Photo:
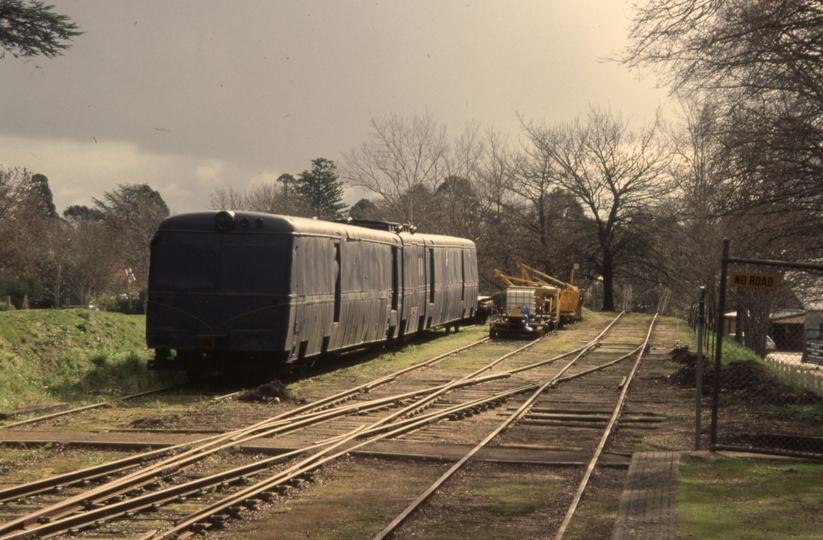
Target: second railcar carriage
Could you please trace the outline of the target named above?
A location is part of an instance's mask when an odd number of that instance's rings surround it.
[[[147,345],[157,351],[151,369],[185,370],[194,376],[208,371],[273,373],[286,364],[309,362],[322,355],[399,338],[424,329],[440,326],[456,326],[475,315],[477,300],[477,266],[475,246],[470,240],[438,235],[413,234],[388,227],[382,230],[310,219],[249,212],[220,211],[178,215],[163,220],[152,242],[147,311]]]

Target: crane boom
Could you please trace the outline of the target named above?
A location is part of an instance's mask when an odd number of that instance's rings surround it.
[[[555,285],[568,289],[578,290],[574,285],[562,281],[537,270],[523,263],[522,259],[518,257],[516,261],[521,270],[521,274],[524,278],[534,280],[534,278],[528,273],[530,272],[534,275]]]

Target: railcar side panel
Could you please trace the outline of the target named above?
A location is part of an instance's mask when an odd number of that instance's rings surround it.
[[[357,238],[348,238],[333,247],[328,256],[329,260],[339,260],[339,274],[333,266],[332,279],[334,292],[332,296],[332,314],[339,313],[332,318],[333,331],[328,344],[328,351],[343,349],[386,339],[391,317],[389,309],[392,295],[392,245],[386,242]]]
[[[298,236],[294,238],[291,290],[295,304],[295,323],[291,347],[291,358],[317,355],[322,352],[326,336],[330,334],[330,330],[333,322],[335,295],[335,274],[333,254],[333,243],[331,238],[319,236]]]

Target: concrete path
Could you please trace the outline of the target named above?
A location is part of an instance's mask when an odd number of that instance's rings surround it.
[[[680,452],[638,452],[633,455],[623,493],[619,505],[618,514],[613,531],[612,540],[677,540],[677,519],[676,497],[679,474]]]

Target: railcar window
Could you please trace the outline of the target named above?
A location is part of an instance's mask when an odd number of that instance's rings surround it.
[[[424,254],[425,252],[423,248],[419,248],[418,251],[418,282],[421,286],[425,286],[426,283]]]
[[[200,237],[192,235],[178,237],[168,236],[157,240],[154,245],[151,272],[152,288],[156,290],[191,292],[212,292],[217,285],[219,260],[219,247],[212,238]]]
[[[153,244],[151,274],[151,286],[154,290],[180,292],[252,293],[263,294],[288,294],[290,273],[290,251],[288,239],[270,235],[247,235],[225,236],[190,234],[168,234],[155,240]]]
[[[236,235],[235,237],[227,238],[223,246],[221,257],[220,286],[221,292],[232,293],[288,294],[291,264],[289,243],[286,238],[272,235]]]

